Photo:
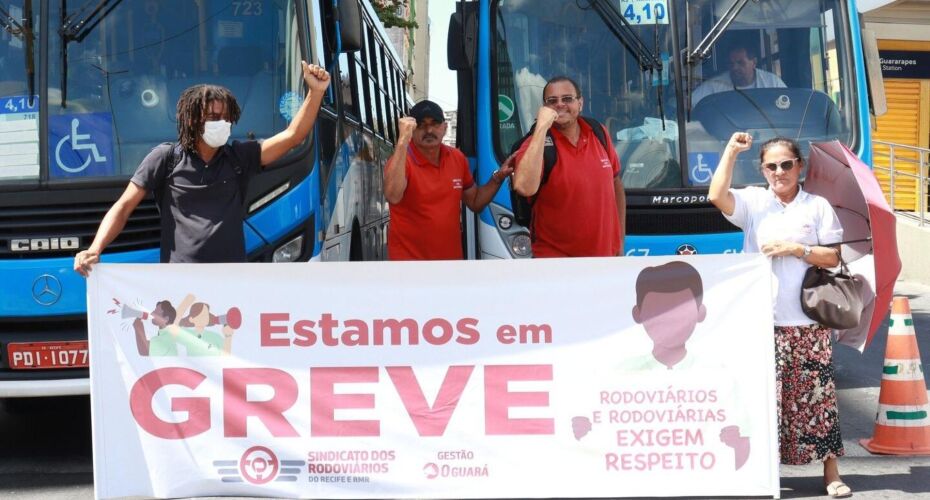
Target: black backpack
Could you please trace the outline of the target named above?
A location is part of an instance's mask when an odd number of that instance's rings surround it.
[[[520,225],[529,228],[532,221],[532,201],[516,192],[511,178],[510,187],[511,208],[514,215],[515,222]],[[547,182],[551,172],[557,162],[558,156],[552,137],[551,132],[547,132],[543,155],[543,169],[539,189]],[[598,140],[607,152],[609,150],[609,143],[603,127],[598,121],[592,118],[582,116],[581,118],[590,126]],[[535,128],[535,122],[526,135],[514,143],[511,149],[511,154],[515,153],[527,139],[531,137]]]

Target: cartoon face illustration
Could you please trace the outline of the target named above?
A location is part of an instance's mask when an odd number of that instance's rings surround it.
[[[176,312],[170,302],[166,300],[157,303],[155,308],[151,314],[151,323],[161,330],[173,322],[176,316]]]
[[[643,269],[637,279],[636,286],[637,302],[632,311],[632,316],[635,322],[642,325],[654,344],[653,354],[656,360],[670,368],[682,360],[687,353],[685,345],[697,325],[706,318],[706,309],[702,302],[703,296],[703,287],[701,277],[695,268],[685,262],[673,261],[662,265]]]
[[[192,305],[188,316],[182,324],[182,326],[191,326],[198,329],[202,329],[211,325],[211,317],[209,307],[206,303],[199,302]]]

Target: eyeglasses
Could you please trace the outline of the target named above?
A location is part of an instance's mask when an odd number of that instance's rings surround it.
[[[558,96],[552,96],[544,99],[544,103],[548,106],[554,106],[559,104],[559,102],[564,104],[569,105],[573,103],[581,97],[570,95],[564,95],[560,97]]]
[[[769,171],[774,172],[779,168],[785,172],[790,171],[794,166],[798,160],[798,158],[794,158],[792,159],[784,160],[777,163],[763,163],[762,167],[769,170]]]

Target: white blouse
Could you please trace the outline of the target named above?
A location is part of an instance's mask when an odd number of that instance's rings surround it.
[[[786,205],[779,201],[770,189],[755,186],[741,189],[730,189],[736,200],[734,213],[726,218],[744,231],[743,251],[749,253],[760,253],[762,244],[777,240],[788,241],[810,246],[824,246],[841,242],[843,237],[843,230],[831,205],[822,197],[801,190],[792,202]],[[808,325],[816,322],[805,315],[800,304],[800,293],[803,276],[810,265],[802,259],[790,255],[770,258],[774,280],[774,322],[776,326],[793,326]]]

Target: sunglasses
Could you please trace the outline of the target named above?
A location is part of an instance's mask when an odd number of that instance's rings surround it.
[[[571,95],[564,95],[560,97],[556,96],[549,97],[544,99],[544,103],[549,106],[555,106],[560,102],[564,104],[569,105],[575,102],[579,97]]]
[[[779,168],[785,172],[790,171],[794,166],[799,159],[795,158],[793,159],[784,160],[777,163],[763,163],[762,167],[769,170],[769,171],[774,172]]]

